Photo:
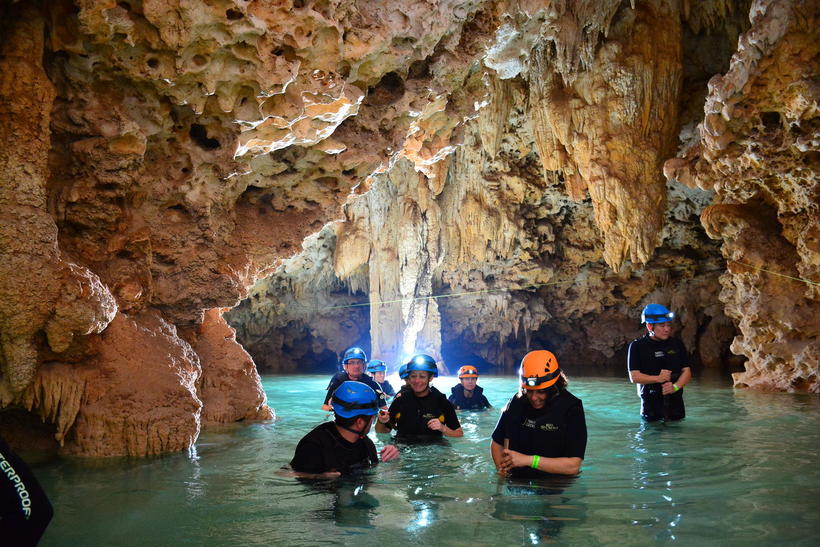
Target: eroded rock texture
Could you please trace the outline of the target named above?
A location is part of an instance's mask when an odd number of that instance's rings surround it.
[[[718,298],[718,272],[725,262],[705,239],[698,217],[709,202],[723,203],[722,190],[713,182],[692,184],[691,157],[706,164],[698,169],[712,173],[757,170],[722,183],[750,195],[795,170],[794,185],[783,202],[770,186],[770,201],[792,212],[802,210],[790,232],[812,234],[816,223],[816,97],[812,95],[817,73],[814,27],[816,4],[799,2],[679,3],[649,2],[628,8],[617,3],[532,5],[523,2],[505,14],[484,59],[487,102],[478,119],[462,132],[462,145],[437,170],[418,175],[409,164],[399,164],[374,182],[369,193],[350,202],[344,223],[336,229],[335,276],[329,276],[327,260],[321,274],[336,284],[367,277],[373,355],[396,361],[414,349],[509,369],[534,342],[557,349],[566,363],[621,366],[621,345],[639,332],[632,321],[643,302],[661,301],[680,311],[683,338],[694,352],[693,361],[717,367],[731,359],[726,348],[736,330]],[[732,303],[725,287],[720,296],[743,331],[759,327],[758,340],[736,337],[732,350],[755,361],[765,347],[767,361],[780,363],[761,374],[750,370],[737,376],[739,384],[817,391],[815,272],[804,267],[817,261],[810,250],[801,271],[790,274],[811,282],[766,279],[767,289],[756,288],[747,314],[748,292],[742,287]],[[721,118],[720,94],[713,89],[721,74],[747,79],[751,70],[796,90],[780,102],[798,107],[805,131],[790,130],[802,158],[775,153],[772,160],[734,155],[719,161],[715,154],[701,156],[701,139],[721,142],[713,149],[723,150],[730,137],[712,138]],[[714,206],[702,213],[708,235],[724,239],[723,256],[730,259],[734,227],[723,234],[717,226],[729,215],[757,217],[744,241],[756,252],[780,230],[758,209]],[[288,339],[286,310],[272,323],[254,323],[242,305],[231,316],[244,340],[262,346]],[[279,272],[279,282],[302,287],[312,272]],[[770,260],[788,264],[789,248],[772,240]],[[775,54],[774,44],[791,31],[796,42],[787,53]],[[665,184],[660,168],[677,148],[686,151],[688,160],[667,160]],[[790,283],[806,289],[784,299],[779,283]],[[723,95],[732,95],[745,84],[727,83]],[[788,382],[772,381],[772,375],[791,375]],[[811,249],[806,237],[793,246]],[[737,147],[753,154],[761,145]],[[681,183],[718,194],[687,190]],[[782,117],[768,114],[769,126]],[[268,291],[274,302],[283,295]],[[340,351],[344,343],[323,351]],[[256,333],[244,330],[253,322]]]
[[[751,2],[463,0],[380,2],[357,0],[166,0],[21,2],[0,0],[0,213],[3,219],[0,235],[0,406],[13,413],[24,409],[47,420],[65,452],[90,455],[149,454],[189,447],[203,424],[270,417],[258,375],[220,313],[252,295],[230,318],[260,367],[271,370],[312,370],[333,364],[344,345],[361,341],[389,359],[414,349],[455,356],[461,351],[507,370],[532,343],[550,344],[570,363],[617,363],[619,346],[640,332],[636,312],[648,299],[670,304],[682,312],[684,337],[702,363],[721,362],[734,329],[715,297],[723,260],[697,224],[701,212],[710,235],[723,239],[723,256],[752,265],[730,262],[721,297],[743,333],[732,346],[754,363],[738,382],[816,391],[816,285],[766,277],[754,268],[775,259],[778,272],[817,282],[816,97],[816,5],[812,2]],[[254,281],[276,271],[276,275],[249,293]],[[305,254],[290,259],[308,235]]]
[[[818,368],[820,361],[820,233],[820,192],[817,179],[820,86],[818,82],[818,6],[816,2],[768,2],[755,2],[750,13],[752,28],[741,37],[729,70],[710,79],[703,122],[698,126],[698,139],[681,158],[667,161],[666,173],[693,186],[715,190],[715,204],[703,211],[702,221],[711,237],[722,240],[722,252],[729,268],[721,278],[726,313],[736,321],[742,334],[734,339],[732,350],[749,358],[745,372],[734,374],[735,385],[784,390],[819,391]]]

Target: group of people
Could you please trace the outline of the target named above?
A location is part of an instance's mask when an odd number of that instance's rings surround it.
[[[476,367],[467,364],[458,370],[459,384],[453,387],[449,399],[430,383],[439,374],[436,360],[425,354],[417,354],[399,368],[399,377],[406,382],[397,393],[385,379],[386,365],[377,359],[368,363],[364,349],[353,347],[345,351],[342,358],[343,370],[331,378],[322,409],[334,411],[335,421],[322,423],[300,440],[290,466],[299,475],[336,476],[400,457],[394,444],[387,444],[378,456],[374,443],[367,436],[374,424],[377,433],[396,432],[395,439],[402,442],[428,442],[464,436],[457,414],[457,410],[480,410],[492,407],[477,383],[479,375]],[[521,478],[534,478],[551,475],[575,475],[579,473],[587,445],[587,429],[582,401],[567,390],[568,381],[554,354],[546,350],[535,350],[524,355],[519,370],[520,388],[503,409],[491,437],[490,452],[499,475]],[[683,388],[691,378],[686,349],[681,341],[671,336],[674,313],[660,304],[649,304],[643,310],[641,320],[648,331],[629,345],[627,366],[631,382],[638,384],[642,416],[646,421],[677,420],[684,418]]]

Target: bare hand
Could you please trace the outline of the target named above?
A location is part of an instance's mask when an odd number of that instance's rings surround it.
[[[428,420],[427,427],[430,429],[434,431],[442,431],[444,426],[443,425],[440,421],[439,419],[435,418]]]
[[[396,459],[400,457],[400,452],[398,448],[394,445],[387,445],[382,448],[381,453],[381,462],[387,462]]]
[[[332,411],[332,407],[331,406],[327,404],[323,404],[321,408],[322,408],[323,411]]]
[[[659,383],[667,382],[671,381],[671,371],[667,369],[662,369],[657,377],[658,384]]]
[[[388,411],[386,410],[380,410],[378,414],[378,421],[381,423],[387,423],[390,419],[390,415]]]
[[[509,449],[505,449],[502,454],[501,469],[508,473],[512,468],[519,467],[526,467],[530,465],[532,456],[520,453]]]
[[[663,395],[668,395],[673,393],[676,391],[674,386],[672,382],[666,382],[662,384],[662,391]]]

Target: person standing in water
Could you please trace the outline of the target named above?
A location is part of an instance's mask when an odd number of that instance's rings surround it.
[[[373,422],[373,418],[378,412],[380,400],[376,392],[368,386],[360,382],[345,381],[332,393],[331,402],[335,418],[334,422],[324,422],[315,428],[299,441],[293,458],[290,463],[292,470],[303,476],[315,476],[334,477],[375,465],[380,461],[374,443],[367,436]],[[395,445],[387,445],[381,451],[381,462],[387,462],[399,457],[399,451]]]
[[[438,370],[434,358],[424,354],[416,354],[407,364],[409,390],[402,389],[403,394],[395,398],[388,411],[379,414],[376,431],[382,434],[396,428],[398,440],[423,441],[441,440],[443,436],[452,437],[463,437],[463,432],[452,404],[437,390],[430,385],[431,380],[437,376]]]
[[[688,362],[688,353],[682,341],[672,336],[674,313],[661,305],[652,303],[647,305],[642,312],[641,321],[646,325],[647,333],[629,344],[627,363],[631,383],[638,384],[638,393],[641,399],[641,416],[648,421],[668,420],[673,421],[685,418],[685,408],[683,398],[683,388],[691,378],[691,371]]]
[[[381,391],[381,387],[371,378],[364,373],[365,365],[367,358],[366,354],[362,348],[358,347],[351,347],[344,351],[342,359],[342,364],[344,371],[336,373],[331,379],[327,388],[327,393],[322,406],[322,410],[329,411],[333,409],[329,403],[332,395],[344,381],[356,381],[367,385],[379,394],[380,402],[379,406],[387,408],[387,404]]]
[[[456,410],[481,410],[492,407],[487,399],[483,394],[483,388],[477,385],[479,374],[476,367],[470,365],[466,365],[459,368],[458,372],[458,376],[460,383],[451,388],[451,394],[448,399]]]
[[[502,413],[492,434],[491,454],[498,473],[503,476],[510,476],[518,478],[537,478],[552,474],[575,475],[579,472],[585,453],[587,438],[587,431],[582,401],[567,391],[567,380],[559,367],[557,359],[550,351],[538,350],[527,353],[522,361],[520,368],[521,389],[511,400]]]
[[[366,370],[380,387],[386,399],[395,396],[395,391],[390,383],[386,379],[386,366],[383,361],[374,359],[368,362]]]

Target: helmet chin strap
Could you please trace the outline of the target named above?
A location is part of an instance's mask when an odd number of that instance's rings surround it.
[[[358,430],[337,424],[337,426],[350,432],[356,434],[360,438],[364,438],[373,418],[371,415],[366,421],[364,425],[361,430]]]

